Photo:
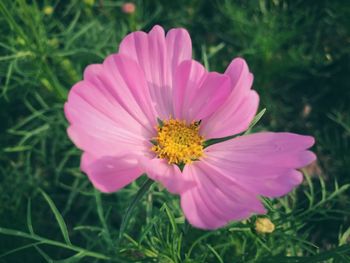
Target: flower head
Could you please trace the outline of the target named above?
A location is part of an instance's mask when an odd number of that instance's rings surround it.
[[[123,10],[121,11],[127,14],[133,14],[135,12],[136,8],[135,4],[130,2],[127,2],[123,4],[121,8]]]
[[[83,151],[81,167],[96,188],[104,192],[114,192],[125,186],[144,173],[150,178],[161,183],[169,192],[181,195],[181,207],[188,221],[194,226],[205,229],[214,229],[225,225],[233,220],[242,220],[254,214],[262,214],[267,211],[259,200],[259,196],[276,197],[284,195],[302,182],[302,174],[296,170],[310,163],[315,159],[315,155],[307,149],[313,145],[314,141],[312,137],[288,133],[265,132],[241,136],[208,146],[204,141],[240,134],[248,128],[257,111],[259,100],[258,94],[251,89],[253,78],[245,61],[241,58],[233,59],[224,74],[209,72],[199,63],[192,59],[192,51],[191,40],[187,31],[183,29],[172,29],[166,34],[161,26],[156,26],[148,33],[139,31],[130,34],[124,38],[120,45],[118,53],[108,56],[102,64],[94,64],[87,67],[84,73],[84,79],[76,84],[71,90],[65,108],[65,114],[70,124],[68,131],[70,139]]]
[[[168,164],[188,164],[195,160],[197,160],[203,156],[203,148],[204,138],[199,133],[199,125],[196,123],[192,123],[187,125],[185,121],[171,119],[162,123],[157,129],[158,133],[156,137],[154,143],[156,145],[151,148],[156,153],[158,158],[168,160]]]
[[[52,15],[54,11],[54,8],[51,6],[45,6],[43,9],[43,13],[48,16]]]
[[[258,218],[255,223],[255,228],[258,233],[271,233],[275,230],[275,226],[271,221],[270,219],[265,217],[266,218]]]

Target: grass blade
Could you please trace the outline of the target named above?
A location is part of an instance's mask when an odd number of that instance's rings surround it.
[[[131,214],[136,206],[136,205],[148,191],[154,182],[153,180],[149,179],[147,179],[140,188],[131,202],[128,207],[124,216],[120,227],[119,236],[119,241],[121,240],[128,224],[131,216]]]
[[[52,211],[53,212],[57,222],[59,225],[61,232],[66,243],[71,245],[72,244],[69,238],[68,230],[64,220],[62,216],[55,205],[51,198],[42,190],[40,190],[41,193],[49,205]]]
[[[74,251],[81,253],[85,253],[86,256],[104,260],[108,260],[111,261],[111,258],[105,255],[95,252],[70,244],[63,243],[58,241],[52,240],[33,234],[26,233],[21,231],[10,229],[0,227],[0,234],[4,234],[5,235],[19,237],[34,240],[39,242],[42,244],[54,246]],[[114,257],[116,260],[114,260],[114,261],[118,260],[117,259],[118,258]],[[120,262],[124,262],[122,261],[117,261]]]
[[[34,231],[32,223],[31,212],[31,199],[29,199],[27,205],[27,226],[30,233],[30,234],[34,234]]]

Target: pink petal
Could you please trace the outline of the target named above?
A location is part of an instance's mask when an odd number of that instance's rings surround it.
[[[218,109],[226,99],[230,92],[230,82],[227,76],[213,72],[208,73],[201,64],[193,60],[189,60],[181,63],[176,70],[174,81],[174,116],[178,119],[184,119],[189,122],[198,121],[211,115],[214,111]]]
[[[168,191],[174,194],[179,194],[193,187],[195,184],[194,182],[185,178],[182,174],[178,166],[174,165],[168,164],[166,160],[162,159],[155,158],[151,159],[147,158],[139,158],[139,164],[142,169],[147,175],[150,178],[161,183]]]
[[[312,146],[314,142],[313,137],[287,133],[260,133],[240,137],[210,146],[205,151],[205,156],[198,162],[185,166],[183,177],[196,182],[196,186],[181,194],[181,206],[188,221],[194,226],[205,229],[215,229],[223,226],[234,220],[241,220],[249,217],[254,213],[262,214],[266,212],[258,198],[259,195],[270,197],[280,196],[286,194],[302,181],[302,174],[295,170],[308,164],[315,159],[315,155],[306,149]]]
[[[138,164],[138,158],[149,153],[152,144],[148,141],[155,136],[155,129],[156,117],[154,113],[147,85],[142,72],[136,63],[129,58],[121,55],[110,55],[102,65],[91,65],[84,71],[84,80],[78,83],[71,89],[65,108],[65,114],[70,123],[68,133],[73,142],[84,152],[81,162],[81,168],[89,177],[95,187],[105,192],[110,192],[118,190],[137,178],[142,172]]]
[[[101,158],[96,158],[90,154],[84,153],[82,156],[81,164],[81,168],[88,176],[90,180],[96,188],[103,192],[109,193],[114,192],[124,187],[130,183],[135,180],[142,174],[142,170],[138,167],[136,158],[131,156],[115,157],[106,156]]]
[[[220,179],[225,180],[227,184],[237,184],[255,194],[270,197],[278,197],[286,194],[302,182],[302,174],[294,169],[305,167],[316,159],[315,155],[306,149],[313,145],[314,139],[309,136],[305,136],[289,133],[277,133],[267,132],[243,136],[227,141],[213,145],[207,148],[205,162],[207,169],[215,169],[220,168]]]
[[[115,54],[107,57],[103,63],[104,73],[99,76],[100,79],[105,86],[125,110],[146,128],[152,131],[156,123],[157,116],[154,109],[146,80],[143,73],[137,63],[128,57],[120,54]]]
[[[130,115],[148,129],[153,130],[153,126],[156,122],[156,118],[145,78],[137,64],[137,63],[122,55],[115,54],[107,57],[103,64],[94,64],[87,67],[84,72],[84,83],[88,83],[100,92],[108,100],[113,103],[113,107],[122,107],[127,114]],[[83,91],[82,94],[87,91]]]
[[[130,151],[143,152],[147,147],[151,147],[149,142],[144,138],[151,138],[152,134],[148,131],[126,111],[112,95],[106,90],[104,86],[84,80],[76,84],[71,90],[68,96],[68,100],[64,106],[65,114],[71,126],[68,129],[68,133],[73,142],[82,150],[92,153],[96,156],[113,155],[120,155]],[[94,69],[94,71],[98,71],[99,66],[89,66],[89,69]]]
[[[175,28],[177,29],[172,29],[167,33],[166,38],[166,42],[168,58],[168,63],[170,63],[170,76],[174,76],[177,66],[182,62],[186,60],[188,60],[192,58],[192,46],[191,39],[188,33],[185,29],[179,28]]]
[[[146,78],[155,109],[157,110],[158,116],[162,119],[166,119],[173,115],[172,96],[172,85],[173,73],[176,67],[184,60],[191,59],[192,53],[191,40],[186,30],[182,29],[171,29],[166,36],[162,27],[156,26],[147,34],[140,31],[132,33],[125,37],[121,43],[119,49],[119,53],[128,56],[137,62],[144,73]]]
[[[183,176],[196,181],[197,186],[181,194],[181,207],[187,219],[193,226],[204,229],[215,229],[223,226],[233,220],[241,220],[250,216],[254,213],[265,213],[266,211],[259,200],[258,200],[256,195],[244,189],[237,184],[228,184],[224,181],[220,180],[219,173],[213,169],[209,169],[204,162],[199,161],[185,167]]]
[[[257,111],[259,102],[259,97],[257,93],[251,89],[253,81],[253,76],[249,71],[248,67],[245,61],[240,58],[236,58],[231,63],[225,73],[225,75],[229,76],[231,80],[231,85],[232,91],[231,93],[223,105],[212,115],[208,118],[203,120],[201,124],[201,132],[205,138],[219,138],[237,134],[246,130],[253,119]]]

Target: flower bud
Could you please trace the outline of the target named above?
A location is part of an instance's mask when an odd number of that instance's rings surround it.
[[[258,218],[255,223],[255,230],[259,233],[272,233],[275,229],[275,225],[271,222],[269,218]]]
[[[52,6],[45,6],[43,9],[43,13],[48,16],[53,15],[51,14],[55,11],[54,10]]]
[[[122,11],[127,14],[133,14],[135,12],[136,8],[135,4],[130,2],[127,2],[123,4],[122,7]]]

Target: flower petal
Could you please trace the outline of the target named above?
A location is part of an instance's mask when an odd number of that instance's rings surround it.
[[[313,137],[287,133],[260,133],[240,137],[210,146],[206,149],[205,156],[199,161],[185,167],[183,175],[186,179],[196,181],[196,186],[181,194],[181,205],[185,215],[191,224],[199,228],[210,229],[221,227],[233,220],[241,220],[247,218],[254,213],[266,213],[266,211],[257,197],[261,195],[271,197],[280,196],[286,194],[302,181],[302,175],[294,169],[305,166],[315,159],[315,155],[306,149],[312,146],[314,142]]]
[[[113,155],[120,155],[130,151],[142,152],[147,148],[149,143],[144,139],[148,137],[151,138],[152,134],[130,115],[109,92],[104,85],[84,80],[76,84],[71,90],[68,96],[68,100],[64,105],[65,114],[70,124],[68,131],[69,136],[76,145],[84,151],[88,151],[96,156]],[[89,72],[99,72],[101,65],[93,65],[86,70]]]
[[[188,190],[188,189],[192,188],[195,184],[192,180],[187,180],[182,174],[178,166],[174,165],[168,164],[166,160],[156,158],[152,159],[146,158],[139,158],[139,163],[141,168],[147,175],[150,178],[161,183],[168,191],[174,194],[178,194]]]
[[[205,153],[207,157],[204,161],[208,167],[213,169],[220,168],[221,174],[221,180],[226,180],[228,185],[229,183],[237,184],[255,194],[270,197],[278,197],[286,194],[302,182],[302,177],[301,173],[295,170],[303,167],[315,160],[315,155],[306,149],[313,145],[314,139],[309,136],[305,136],[289,133],[279,133],[266,132],[237,137],[234,139],[213,145],[207,148]]]
[[[215,229],[223,226],[233,220],[242,220],[254,213],[265,213],[266,211],[261,203],[255,195],[237,184],[228,184],[221,177],[219,170],[213,169],[204,162],[203,161],[199,161],[185,167],[183,176],[193,180],[197,183],[197,186],[181,194],[181,206],[188,221],[194,226],[205,229]]]
[[[186,29],[180,28],[176,28],[169,31],[166,36],[166,42],[168,59],[168,63],[170,66],[170,76],[174,76],[176,68],[182,62],[186,60],[190,60],[192,57],[192,46],[191,39]]]
[[[84,153],[82,156],[81,165],[81,170],[85,172],[88,176],[90,180],[96,188],[103,192],[109,193],[114,192],[124,187],[130,183],[135,180],[143,173],[137,164],[137,159],[131,156],[113,157],[107,156],[100,158],[96,158],[92,155],[88,153]]]
[[[146,128],[152,130],[156,124],[157,115],[156,115],[145,77],[142,71],[136,62],[124,55],[118,54],[114,54],[107,57],[103,63],[104,73],[99,76],[100,79],[105,86],[127,112],[137,120]]]
[[[236,58],[231,62],[224,75],[230,76],[232,91],[223,105],[213,114],[208,118],[203,120],[201,124],[201,132],[205,138],[218,138],[230,136],[245,131],[253,119],[257,111],[259,102],[259,97],[257,93],[251,89],[253,81],[253,76],[249,71],[248,67],[245,61],[240,58]]]
[[[230,81],[228,77],[222,74],[211,72],[209,74],[201,64],[193,60],[189,60],[181,63],[176,70],[174,81],[174,117],[178,119],[183,119],[189,122],[201,120],[209,116],[219,108],[226,99],[230,92]]]
[[[128,56],[137,62],[144,73],[149,87],[155,109],[157,110],[158,116],[162,119],[166,119],[173,115],[172,96],[172,80],[175,69],[182,61],[191,59],[192,51],[191,40],[187,31],[183,29],[171,29],[166,36],[162,27],[156,25],[148,34],[140,31],[131,33],[123,39],[119,47],[119,53]]]

